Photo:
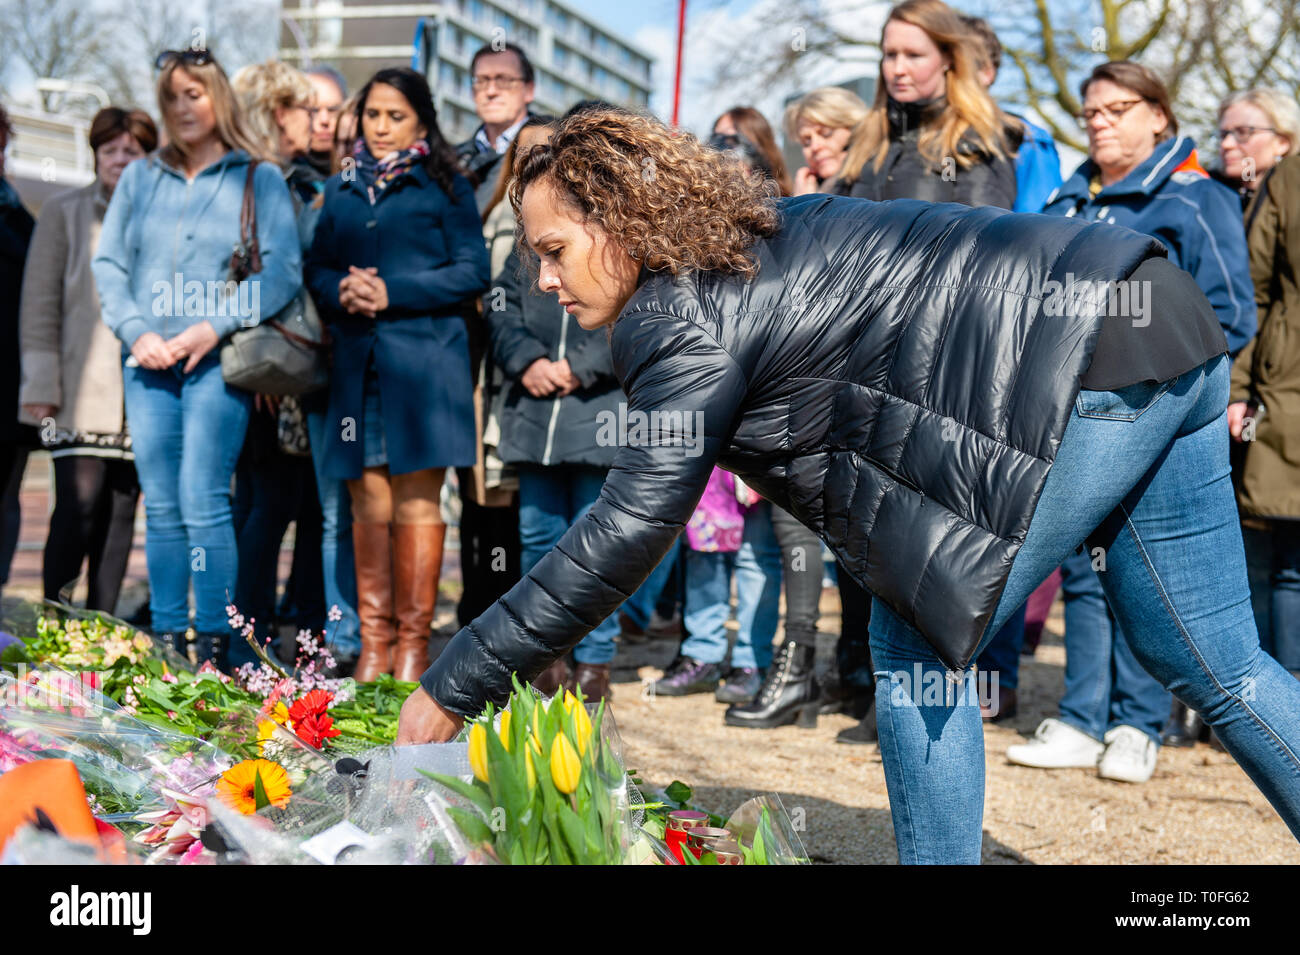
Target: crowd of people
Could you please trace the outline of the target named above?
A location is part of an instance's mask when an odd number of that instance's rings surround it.
[[[459,146],[444,139],[426,78],[406,68],[382,69],[352,95],[336,71],[266,62],[228,76],[208,50],[165,51],[156,61],[160,126],[142,109],[104,108],[89,126],[96,181],[46,201],[34,223],[0,172],[0,307],[14,415],[0,429],[0,484],[5,486],[0,568],[7,573],[18,529],[13,504],[29,450],[44,445],[53,459],[55,496],[42,572],[46,598],[59,599],[87,568],[87,606],[112,612],[121,593],[139,496],[144,495],[150,631],[179,651],[227,670],[252,659],[226,621],[231,602],[270,640],[281,623],[326,632],[343,672],[416,681],[425,672],[445,550],[444,483],[459,493],[460,623],[467,626],[536,566],[595,504],[621,449],[602,439],[599,422],[626,402],[605,329],[582,328],[568,304],[536,285],[536,253],[518,241],[512,177],[563,119],[608,105],[582,101],[560,119],[533,112],[534,67],[516,44],[481,48],[470,64],[479,129]],[[789,105],[782,122],[804,163],[789,171],[767,118],[743,104],[720,113],[706,141],[784,196],[825,195],[985,206],[1117,224],[1158,240],[1209,302],[1232,359],[1228,441],[1261,647],[1300,679],[1300,307],[1290,213],[1300,202],[1300,107],[1290,95],[1258,88],[1231,95],[1218,109],[1217,154],[1202,153],[1180,128],[1166,85],[1142,63],[1101,62],[1079,88],[1088,158],[1064,179],[1051,135],[990,97],[1003,52],[990,26],[934,0],[905,0],[882,28],[880,73],[870,105],[840,86],[815,89]],[[579,688],[589,700],[609,697],[616,647],[655,635],[681,636],[680,652],[653,688],[657,696],[714,693],[729,725],[768,729],[842,710],[858,718],[840,742],[876,741],[875,670],[868,638],[872,593],[824,558],[822,538],[730,472],[716,467],[680,539],[627,600],[534,681],[543,692]],[[982,715],[993,721],[1015,716],[1020,657],[1033,652],[1057,590],[1064,591],[1066,670],[1060,709],[1007,757],[1030,767],[1096,767],[1103,777],[1141,784],[1152,776],[1160,745],[1188,745],[1208,735],[1198,718],[1142,666],[1102,587],[1107,555],[1081,547],[1004,621],[977,661],[1000,687]],[[328,387],[295,396],[255,395],[224,380],[222,345],[288,307],[305,290],[328,332]],[[1138,349],[1120,336],[1096,345],[1124,368],[1125,381],[1091,380],[1088,389],[1163,380],[1183,343],[1154,323]],[[815,666],[820,601],[828,572],[839,588],[842,624],[831,669]],[[249,251],[240,224],[255,209],[257,295],[231,294],[232,249]],[[294,525],[292,574],[279,582],[279,552]],[[738,627],[729,638],[733,583]],[[0,113],[0,146],[11,132]]]

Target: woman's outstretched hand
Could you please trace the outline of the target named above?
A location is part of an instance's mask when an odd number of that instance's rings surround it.
[[[420,685],[415,690],[404,703],[400,714],[396,745],[411,745],[435,742],[445,742],[451,740],[460,730],[464,721],[462,717],[442,707]]]

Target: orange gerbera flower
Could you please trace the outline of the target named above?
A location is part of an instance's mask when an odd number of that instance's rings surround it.
[[[287,772],[278,764],[267,760],[257,759],[240,762],[224,773],[216,784],[216,794],[226,805],[244,814],[253,814],[257,811],[256,780],[260,775],[262,787],[269,802],[278,808],[287,804],[291,795],[291,789]]]

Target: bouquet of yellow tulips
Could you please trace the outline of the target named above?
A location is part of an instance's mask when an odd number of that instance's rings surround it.
[[[603,700],[592,718],[582,700],[568,691],[546,703],[512,677],[514,690],[498,721],[492,705],[468,727],[468,754],[474,777],[472,782],[433,773],[427,775],[470,801],[472,809],[452,808],[448,811],[467,839],[500,863],[512,864],[616,864],[621,862],[625,844],[624,823],[617,798],[624,779],[624,769],[602,740],[600,728],[606,710]]]

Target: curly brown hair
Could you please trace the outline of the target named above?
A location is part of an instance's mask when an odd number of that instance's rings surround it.
[[[546,178],[579,212],[626,248],[633,258],[650,270],[681,274],[693,270],[730,272],[750,276],[757,274],[757,262],[750,249],[757,239],[775,234],[780,227],[776,185],[769,179],[748,176],[742,166],[721,153],[705,146],[690,134],[675,132],[651,117],[616,108],[583,110],[557,124],[549,143],[535,146],[517,159],[509,198],[518,216],[525,188]]]

